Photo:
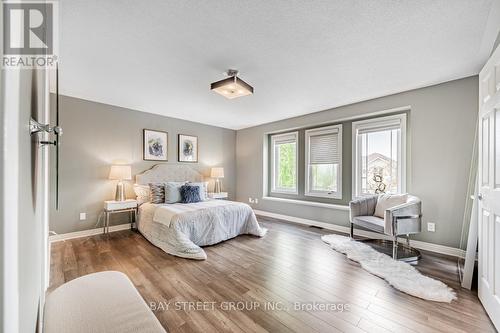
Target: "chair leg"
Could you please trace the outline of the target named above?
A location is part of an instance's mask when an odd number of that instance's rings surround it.
[[[406,236],[406,244],[409,249],[410,247],[410,238],[408,233]]]
[[[397,260],[397,253],[398,245],[397,236],[394,236],[393,241],[393,259],[396,260]]]
[[[353,239],[354,239],[354,225],[352,222],[350,225],[350,238]]]

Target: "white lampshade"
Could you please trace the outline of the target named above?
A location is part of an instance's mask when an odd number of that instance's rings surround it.
[[[131,174],[131,166],[129,165],[112,165],[110,171],[109,175],[109,179],[114,180],[130,180],[132,179]]]
[[[211,178],[224,178],[224,168],[222,167],[216,167],[211,169]]]

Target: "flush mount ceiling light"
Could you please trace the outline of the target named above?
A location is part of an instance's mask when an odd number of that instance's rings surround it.
[[[239,71],[231,69],[226,72],[228,78],[215,82],[211,83],[211,89],[217,93],[229,99],[232,99],[253,94],[254,88],[236,76]]]

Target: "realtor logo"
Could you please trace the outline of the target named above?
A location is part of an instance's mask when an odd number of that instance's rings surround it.
[[[55,28],[54,21],[57,2],[15,1],[7,1],[2,3],[3,9],[3,38],[4,42],[2,67],[43,67],[55,65],[56,58],[54,54],[54,36]]]

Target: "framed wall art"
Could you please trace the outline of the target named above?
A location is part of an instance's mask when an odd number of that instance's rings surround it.
[[[178,162],[190,162],[194,163],[198,162],[198,137],[190,135],[178,134]]]
[[[143,159],[150,161],[168,161],[168,133],[163,131],[154,130],[148,129],[143,129]]]

